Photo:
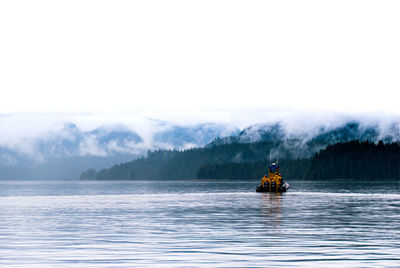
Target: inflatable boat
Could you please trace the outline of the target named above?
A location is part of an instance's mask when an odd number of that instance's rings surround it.
[[[272,163],[269,168],[269,171],[268,176],[266,175],[261,179],[261,183],[256,188],[256,192],[285,192],[289,189],[290,185],[288,183],[284,182],[281,174],[279,171],[279,167],[277,163]]]
[[[260,185],[256,187],[256,192],[285,192],[289,189],[290,185],[289,184],[285,182],[277,188],[275,183],[271,183],[270,185],[266,185],[262,186]]]

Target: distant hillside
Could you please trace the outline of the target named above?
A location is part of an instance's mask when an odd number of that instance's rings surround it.
[[[238,143],[221,145],[201,148],[195,148],[182,151],[173,150],[171,151],[162,151],[150,152],[146,158],[142,158],[114,166],[108,169],[104,169],[96,173],[95,179],[191,179],[196,178],[198,169],[202,166],[208,164],[212,164],[232,162],[240,163],[241,162],[249,162],[262,161],[269,157],[269,151],[280,146],[280,143],[272,142],[258,142],[260,143],[242,144]],[[81,179],[93,179],[93,169],[89,178],[86,171],[81,175]],[[290,151],[282,151],[282,155],[290,156]]]
[[[143,180],[148,179],[190,179],[195,178],[204,179],[254,179],[263,175],[269,162],[268,157],[270,151],[276,148],[281,148],[281,153],[283,157],[280,162],[281,168],[286,178],[293,179],[345,179],[383,179],[390,178],[395,179],[400,178],[400,147],[398,143],[385,143],[381,141],[377,144],[369,142],[351,141],[327,146],[324,150],[318,152],[311,158],[297,158],[279,142],[238,143],[218,145],[182,151],[161,151],[150,153],[147,158],[143,158],[111,167],[97,172],[92,169],[82,173],[81,179],[96,179],[100,180],[119,179]]]
[[[145,135],[134,131],[130,128],[122,124],[110,125],[103,125],[92,130],[88,131],[81,130],[78,126],[72,123],[66,123],[60,127],[37,136],[28,136],[15,141],[16,138],[9,138],[13,143],[4,141],[1,145],[2,137],[0,131],[0,179],[77,179],[83,170],[90,168],[99,169],[135,159],[146,155],[148,150],[167,149],[183,149],[203,146],[217,137],[225,135],[232,135],[238,132],[236,128],[219,124],[200,124],[184,127],[157,121],[152,123],[153,133]]]
[[[114,166],[108,169],[103,169],[99,172],[92,170],[81,174],[80,179],[156,179],[160,178],[169,179],[177,179],[201,177],[221,177],[220,173],[213,174],[206,170],[205,166],[220,165],[234,163],[239,164],[256,162],[261,163],[268,161],[270,156],[288,160],[309,158],[321,150],[332,144],[355,140],[376,142],[382,137],[387,143],[398,139],[398,126],[394,124],[389,132],[382,132],[378,126],[361,124],[355,120],[336,127],[320,127],[310,132],[288,132],[287,128],[281,123],[258,125],[251,126],[241,131],[236,135],[224,137],[218,137],[204,147],[180,151],[176,150],[162,150],[150,153],[147,157]],[[178,137],[173,135],[166,135],[171,138]],[[231,168],[239,166],[233,164]]]
[[[286,141],[298,145],[320,144],[322,147],[331,144],[355,140],[377,142],[382,139],[385,142],[392,142],[400,140],[400,131],[399,124],[394,123],[392,124],[384,130],[378,124],[366,124],[355,120],[336,126],[329,127],[325,126],[318,126],[315,128],[307,130],[287,130],[287,128],[284,124],[279,122],[270,124],[258,124],[250,126],[240,131],[237,135],[219,138],[212,141],[210,145],[217,145],[233,143],[247,143],[263,141]]]
[[[399,143],[384,143],[381,141],[377,144],[369,142],[350,141],[352,142],[340,143],[328,146],[326,149],[318,153],[311,159],[309,168],[304,177],[312,179],[365,179],[369,180],[392,179],[400,179],[400,147]]]
[[[378,142],[377,144],[369,142],[349,141],[351,142],[339,143],[330,145],[325,149],[315,154],[311,159],[285,160],[280,161],[280,169],[286,179],[312,179],[316,180],[337,179],[346,179],[365,180],[400,179],[400,145],[397,143],[388,143]],[[259,177],[265,172],[268,162],[265,161],[261,162],[239,163],[207,164],[198,169],[197,178],[202,179],[250,179]]]
[[[85,174],[81,177],[109,179],[113,177],[124,178],[141,178],[146,179],[148,175],[154,177],[156,172],[152,165],[158,167],[157,176],[161,173],[165,176],[183,178],[196,177],[198,168],[208,164],[260,162],[269,160],[269,156],[291,159],[307,158],[331,144],[355,140],[376,142],[380,140],[391,142],[400,140],[400,122],[388,120],[381,124],[364,121],[339,121],[335,124],[312,125],[308,126],[307,121],[290,123],[284,121],[272,123],[252,125],[241,130],[231,125],[211,123],[183,125],[177,125],[162,121],[147,119],[139,125],[110,124],[102,125],[89,130],[82,129],[72,122],[61,122],[57,124],[48,124],[49,128],[45,131],[33,122],[26,128],[25,124],[14,123],[14,129],[3,128],[0,132],[0,179],[77,179],[83,170],[92,169],[89,177]],[[105,168],[119,163],[126,163],[117,166],[132,166],[132,173],[123,175],[113,170],[112,177]],[[183,167],[176,168],[177,163],[185,163],[191,167],[187,170]],[[154,158],[154,155],[164,155],[164,159]],[[10,126],[8,121],[0,125],[1,126]],[[101,173],[93,170],[105,169]],[[3,121],[9,117],[0,117]],[[129,162],[139,158],[138,162]],[[169,165],[174,167],[171,172]],[[143,167],[143,172],[137,171]]]

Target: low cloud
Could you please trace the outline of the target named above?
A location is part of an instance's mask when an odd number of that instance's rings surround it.
[[[95,136],[87,136],[89,137],[85,137],[82,142],[79,143],[79,155],[84,156],[90,155],[91,156],[98,156],[103,157],[107,156],[107,152],[99,146],[98,142]]]
[[[5,153],[0,155],[0,166],[13,166],[17,164],[17,160],[11,155],[7,153]]]
[[[213,124],[202,126],[196,134],[196,130],[190,133],[191,127],[197,125],[193,122],[187,125],[155,119],[149,119],[142,116],[134,116],[110,114],[106,115],[93,114],[78,114],[74,115],[62,114],[53,115],[49,114],[17,114],[0,116],[0,148],[22,155],[27,156],[38,162],[43,162],[49,157],[72,156],[89,156],[106,157],[119,154],[138,155],[145,155],[148,150],[161,149],[184,149],[200,146],[209,141],[203,137],[202,130],[212,129]],[[155,141],[154,138],[157,133],[169,133],[173,136],[175,131],[182,128],[187,131],[186,136],[190,136],[188,141],[177,139],[179,144],[175,141]],[[226,126],[214,129],[210,136],[231,135],[234,127]],[[6,161],[11,163],[11,159]],[[208,132],[208,140],[210,135]]]
[[[392,140],[400,140],[400,117],[391,115],[341,115],[330,113],[318,113],[274,110],[270,111],[255,109],[240,113],[236,111],[229,112],[221,110],[206,112],[202,117],[196,113],[190,121],[190,114],[178,116],[169,114],[156,119],[145,117],[143,113],[139,115],[99,114],[22,114],[0,115],[0,152],[1,161],[11,166],[16,162],[11,152],[27,156],[38,162],[45,162],[47,157],[66,156],[89,156],[106,157],[119,154],[138,155],[144,155],[148,150],[161,149],[187,149],[204,145],[214,138],[233,135],[241,128],[247,131],[246,138],[250,141],[256,141],[261,138],[259,130],[264,128],[268,125],[278,124],[283,131],[285,138],[297,137],[300,143],[304,143],[319,134],[339,127],[349,122],[359,122],[359,129],[363,130],[373,127],[378,131],[379,139],[384,139],[390,136]],[[124,132],[133,134],[128,138],[124,136]]]

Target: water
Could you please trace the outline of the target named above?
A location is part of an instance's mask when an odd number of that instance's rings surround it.
[[[9,267],[52,266],[78,267],[97,266],[101,267],[132,266],[148,267],[157,266],[173,267],[186,266],[234,267],[238,266],[327,267],[400,267],[400,184],[395,182],[379,183],[353,183],[351,192],[343,182],[323,183],[293,181],[289,192],[282,194],[255,193],[256,182],[177,181],[165,182],[98,182],[0,181],[0,265]]]

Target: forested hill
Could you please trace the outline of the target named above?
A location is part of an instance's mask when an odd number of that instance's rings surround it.
[[[378,143],[351,141],[352,142],[340,143],[329,146],[309,159],[285,160],[280,161],[281,170],[285,178],[292,179],[311,179],[315,180],[338,179],[372,180],[391,179],[400,179],[400,147],[399,143]],[[242,178],[244,179],[253,178],[258,174],[262,173],[268,162],[243,163],[229,163],[210,165],[206,165],[200,168],[197,177],[204,179],[218,178],[235,179]]]
[[[351,141],[353,142],[341,143],[329,146],[324,150],[318,153],[311,159],[309,168],[304,176],[313,179],[366,179],[400,179],[400,147],[399,143],[387,143],[385,144],[381,141],[378,143]]]
[[[217,138],[206,146],[182,151],[174,150],[170,151],[162,150],[148,153],[147,157],[114,166],[108,169],[104,169],[98,172],[92,168],[81,174],[81,179],[183,179],[214,175],[218,178],[225,173],[212,174],[205,167],[200,173],[200,168],[207,166],[217,165],[230,164],[259,163],[265,170],[265,161],[269,160],[270,152],[274,156],[278,156],[282,159],[293,159],[310,158],[316,152],[335,142],[369,138],[376,140],[377,132],[354,123],[348,123],[341,127],[328,130],[322,128],[317,130],[315,135],[311,135],[307,138],[301,135],[288,135],[281,124],[256,126],[245,129],[237,136],[232,136],[225,138]],[[237,176],[242,175],[246,178],[255,176],[248,173],[238,172]],[[298,170],[293,170],[294,174],[298,174]],[[231,168],[238,166],[231,164]],[[292,169],[293,164],[287,167]]]
[[[268,163],[269,151],[274,148],[280,148],[283,144],[270,142],[262,142],[258,143],[238,144],[229,144],[204,148],[200,148],[182,151],[160,151],[149,153],[148,157],[117,165],[99,172],[89,170],[81,174],[81,179],[97,179],[101,180],[114,179],[189,179],[197,178],[202,179],[257,179],[265,173]],[[289,151],[283,151],[284,158],[280,162],[281,170],[285,177],[291,179],[400,179],[400,147],[398,143],[377,143],[353,141],[334,144],[315,154],[312,158],[294,159]]]
[[[97,179],[101,180],[106,179],[191,179],[196,178],[198,170],[203,166],[209,164],[236,163],[259,162],[269,158],[269,152],[280,147],[280,153],[282,157],[289,158],[293,158],[292,151],[284,147],[282,142],[258,142],[256,143],[240,143],[226,144],[201,148],[197,148],[181,151],[171,150],[173,151],[164,151],[149,152],[147,158],[142,158],[114,166],[108,169],[104,169],[97,172],[92,169],[82,173],[81,179]]]

